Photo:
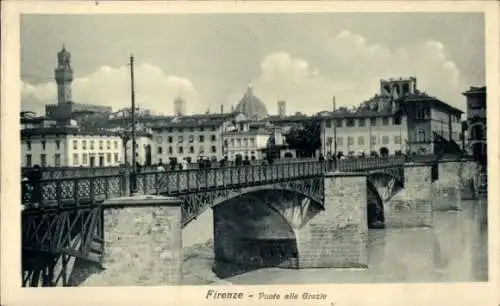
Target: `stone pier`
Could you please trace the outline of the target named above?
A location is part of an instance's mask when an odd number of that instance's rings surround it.
[[[319,212],[302,227],[296,231],[296,237],[299,256],[299,268],[367,268],[367,236],[368,232],[367,221],[367,176],[359,173],[341,173],[333,172],[325,174],[324,180],[324,210]]]
[[[136,196],[112,199],[103,203],[103,225],[105,244],[104,254],[102,260],[104,270],[89,277],[82,285],[87,286],[117,286],[182,284],[182,219],[181,200],[176,198],[157,196]]]
[[[474,179],[477,174],[475,163],[473,161],[463,160],[458,161],[443,161],[438,164],[438,179],[433,182],[433,186],[434,210],[462,210],[462,200],[469,200],[474,198]]]
[[[432,180],[431,176],[432,166],[425,164],[421,164],[409,163],[404,165],[404,191],[392,199],[384,203],[385,225],[392,228],[425,227],[432,227],[433,215],[432,204],[433,206],[432,193]]]

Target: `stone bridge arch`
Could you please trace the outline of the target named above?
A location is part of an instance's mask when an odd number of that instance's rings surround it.
[[[239,192],[230,193],[223,197],[218,197],[211,205],[213,212],[213,231],[215,263],[214,272],[220,277],[227,277],[251,270],[268,267],[299,268],[299,250],[296,232],[318,212],[323,210],[323,205],[320,200],[300,191],[284,187],[278,188],[271,186],[259,186],[255,187],[244,188]]]
[[[183,201],[183,226],[187,226],[191,220],[202,214],[206,209],[215,207],[226,202],[243,195],[269,191],[279,192],[291,194],[307,199],[311,202],[315,203],[316,207],[323,209],[324,180],[321,176],[293,181],[289,181],[271,184],[256,186],[249,186],[237,188],[230,188],[211,191],[192,193],[179,196]]]
[[[388,201],[404,188],[402,169],[391,169],[388,171],[374,171],[369,173],[367,177],[367,186],[368,184],[367,193],[368,227],[383,227],[385,223],[385,215],[384,204]]]

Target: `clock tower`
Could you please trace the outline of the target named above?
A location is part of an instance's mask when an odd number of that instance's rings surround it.
[[[58,90],[58,102],[59,104],[72,101],[71,84],[73,80],[73,71],[71,67],[71,54],[66,50],[63,44],[62,50],[57,54],[58,58],[58,65],[55,71],[55,79],[57,84]]]

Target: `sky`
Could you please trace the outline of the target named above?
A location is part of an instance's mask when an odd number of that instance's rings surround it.
[[[379,92],[381,78],[417,77],[417,88],[453,106],[465,110],[465,98],[460,94],[470,86],[485,85],[484,15],[480,13],[315,13],[269,14],[185,14],[161,15],[23,15],[21,19],[21,89],[22,109],[44,113],[44,104],[57,103],[57,89],[54,79],[54,69],[57,63],[57,53],[64,43],[71,55],[74,78],[72,89],[74,102],[111,106],[116,110],[130,105],[130,75],[128,63],[130,55],[134,55],[136,104],[142,107],[164,115],[173,114],[173,100],[178,96],[185,97],[187,113],[219,112],[222,104],[226,112],[240,100],[251,82],[256,96],[264,102],[270,114],[277,114],[277,100],[285,100],[288,115],[297,112],[311,114],[332,108],[332,96],[336,98],[337,106],[354,107]]]

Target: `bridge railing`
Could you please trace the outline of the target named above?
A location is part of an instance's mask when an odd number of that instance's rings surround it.
[[[405,160],[405,156],[392,156],[390,157],[374,157],[321,162],[317,161],[312,161],[264,165],[237,166],[214,168],[168,171],[157,172],[159,171],[141,172],[137,174],[137,186],[139,194],[153,194],[176,195],[219,189],[223,189],[267,184],[321,175],[327,171],[363,171],[403,166]],[[47,179],[34,182],[22,181],[22,204],[36,202],[43,206],[61,206],[81,205],[91,203],[97,203],[105,199],[128,195],[130,190],[130,173],[123,170],[120,174],[54,179]]]
[[[124,196],[128,188],[127,183],[127,177],[124,175],[104,175],[106,176],[67,178],[42,180],[34,182],[26,181],[22,181],[22,204],[31,203],[38,203],[40,207],[57,207],[61,208],[69,206],[93,204],[109,198]]]
[[[292,179],[296,179],[305,177],[322,175],[326,169],[326,164],[315,161],[311,162],[307,162],[284,164],[237,166],[215,168],[197,169],[178,171],[140,173],[137,177],[137,185],[140,193],[158,193],[175,195],[217,189],[222,189],[274,183]]]
[[[46,180],[53,179],[73,178],[84,177],[97,176],[118,175],[125,171],[130,171],[130,167],[118,166],[114,166],[110,167],[53,167],[41,168],[42,179]],[[33,169],[24,167],[21,170],[21,174],[24,176],[28,175],[28,173]],[[146,167],[142,167],[142,171],[150,172],[157,168],[155,166],[150,166]]]

